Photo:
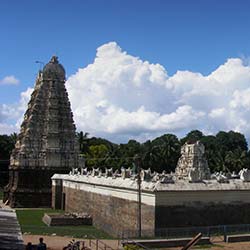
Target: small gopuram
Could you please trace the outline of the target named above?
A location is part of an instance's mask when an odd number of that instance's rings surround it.
[[[34,90],[31,96],[17,140],[15,147],[11,155],[9,170],[9,182],[4,191],[4,200],[12,207],[47,207],[51,205],[51,176],[55,173],[67,174],[73,168],[78,166],[78,162],[79,148],[76,141],[74,123],[67,92],[65,86],[65,71],[62,65],[58,61],[57,57],[53,56],[48,64],[45,65],[42,71],[40,71],[37,77]]]
[[[195,181],[199,181],[205,179],[210,179],[210,171],[205,155],[205,148],[203,144],[198,141],[197,142],[192,144],[186,143],[181,147],[181,157],[179,158],[175,172],[177,178],[182,179],[189,179]]]

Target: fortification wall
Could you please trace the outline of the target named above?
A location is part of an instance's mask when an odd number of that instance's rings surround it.
[[[249,211],[250,207],[250,190],[214,190],[180,191],[169,191],[157,192],[156,197],[155,220],[155,228],[178,227],[223,225],[238,224],[250,224],[250,215]]]
[[[65,204],[65,210],[68,212],[81,212],[83,211],[89,213],[93,217],[93,221],[94,225],[113,235],[117,235],[121,236],[121,232],[128,230],[137,230],[137,217],[138,207],[137,202],[132,200],[128,200],[108,195],[95,193],[82,190],[77,190],[73,188],[64,187],[65,197],[66,197]],[[155,226],[154,218],[155,210],[154,206],[142,204],[142,230],[151,230],[154,234],[154,224]]]
[[[196,183],[192,183],[182,180],[177,181],[174,183],[167,183],[144,181],[142,183],[142,230],[147,230],[157,234],[158,229],[170,227],[201,226],[223,225],[236,224],[250,224],[250,183],[232,179],[227,183],[220,183],[216,180],[212,180]],[[65,197],[65,210],[68,212],[86,212],[93,216],[93,221],[96,226],[108,232],[113,235],[118,235],[127,230],[130,231],[137,230],[138,197],[136,180],[118,177],[117,178],[80,175],[56,175],[52,177],[53,183],[53,191],[54,207],[63,203],[63,197]],[[63,189],[59,188],[62,184]]]
[[[134,231],[138,229],[138,193],[136,189],[128,189],[103,185],[99,184],[75,180],[69,177],[63,176],[63,182],[58,179],[53,180],[52,191],[52,204],[54,208],[61,208],[57,205],[64,200],[60,197],[65,197],[64,203],[61,207],[65,206],[65,212],[87,212],[92,216],[94,225],[115,236],[121,236],[123,231],[131,230]],[[155,227],[155,195],[151,192],[142,192],[142,230],[146,230],[153,235]],[[60,193],[60,188],[61,182],[63,186],[63,194]],[[100,180],[96,178],[93,180]]]
[[[206,226],[224,225],[241,224],[250,224],[250,215],[249,211],[250,207],[250,203],[241,203],[237,204],[233,203],[229,204],[209,203],[211,204],[199,204],[191,206],[186,206],[182,205],[176,206],[157,206],[155,209],[155,226],[157,229],[171,227],[183,227]]]
[[[156,206],[183,206],[192,207],[214,205],[220,204],[222,205],[235,204],[239,204],[250,203],[250,190],[243,190],[237,189],[239,190],[198,190],[194,191],[187,190],[171,191],[167,191],[157,192],[156,199]]]

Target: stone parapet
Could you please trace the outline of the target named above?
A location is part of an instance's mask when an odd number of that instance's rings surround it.
[[[174,191],[205,191],[236,190],[250,190],[250,182],[243,181],[240,179],[230,179],[225,183],[221,183],[214,179],[208,180],[204,180],[201,182],[189,182],[185,180],[176,180],[173,182],[161,182],[161,180],[156,181],[152,180],[143,180],[141,185],[141,189],[145,192],[169,191],[167,192]],[[80,172],[77,174],[67,174],[63,175],[57,174],[53,175],[52,180],[61,179],[65,181],[73,182],[78,183],[86,183],[105,186],[131,190],[137,190],[137,181],[135,177],[131,178],[113,177],[107,177],[100,175],[96,175],[94,176],[86,174],[80,174]]]
[[[142,228],[144,232],[151,232],[150,235],[162,228],[173,227],[205,226],[229,224],[246,224],[250,223],[250,217],[248,212],[250,208],[250,183],[237,179],[233,179],[226,183],[220,183],[215,180],[211,180],[200,183],[189,183],[188,181],[178,180],[172,184],[166,183],[147,181],[142,181],[142,190],[141,194],[142,208]],[[138,189],[136,179],[117,177],[116,178],[97,175],[78,174],[55,174],[52,178],[52,189],[54,199],[61,198],[61,207],[65,207],[66,212],[84,212],[90,214],[93,218],[93,224],[113,235],[117,235],[127,231],[136,231],[138,227]],[[62,183],[62,194],[56,191]]]
[[[85,212],[89,214],[93,219],[93,223],[95,226],[104,230],[110,234],[116,236],[122,236],[122,232],[126,230],[138,230],[138,205],[136,200],[130,200],[126,199],[108,195],[70,188],[65,186],[63,190],[65,194],[65,208],[66,212]],[[151,230],[154,235],[155,221],[154,222],[155,215],[155,207],[142,203],[142,230]]]

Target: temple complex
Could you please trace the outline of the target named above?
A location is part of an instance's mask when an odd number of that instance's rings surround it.
[[[65,71],[62,65],[58,61],[57,57],[53,56],[48,64],[45,65],[42,71],[39,71],[31,98],[21,126],[21,130],[18,136],[16,144],[11,156],[9,170],[9,182],[4,191],[4,200],[8,202],[11,207],[38,207],[51,205],[51,176],[55,173],[68,173],[70,169],[78,166],[78,159],[79,151],[75,134],[75,127],[67,92],[65,86]]]
[[[242,169],[238,174],[234,173],[210,173],[205,156],[205,149],[203,144],[196,142],[196,143],[183,145],[180,158],[175,173],[168,173],[164,172],[160,173],[153,172],[149,169],[145,170],[141,170],[140,176],[141,180],[140,193],[138,187],[138,176],[130,169],[126,169],[122,168],[120,172],[109,169],[75,169],[68,174],[55,174],[52,178],[52,207],[59,209],[64,209],[68,212],[88,213],[93,219],[93,224],[113,235],[117,236],[136,235],[138,228],[138,209],[141,207],[141,221],[142,235],[145,236],[161,235],[165,228],[174,227],[206,226],[240,224],[250,224],[250,170],[246,169]],[[141,195],[141,206],[138,207],[138,195]]]
[[[175,173],[158,173],[143,169],[137,174],[131,169],[122,168],[120,171],[106,168],[98,169],[79,168],[79,149],[75,133],[75,127],[68,97],[65,87],[65,70],[54,55],[50,61],[37,76],[35,87],[28,106],[15,147],[11,155],[9,170],[9,182],[4,191],[4,201],[12,207],[52,207],[56,209],[64,209],[70,213],[88,213],[93,219],[93,224],[113,235],[130,230],[138,231],[138,209],[141,209],[141,226],[144,236],[153,236],[167,227],[208,226],[214,225],[245,224],[250,224],[250,170],[244,168],[238,173],[211,173],[205,155],[205,146],[198,141],[192,144],[186,143],[181,147],[181,156],[178,161]]]

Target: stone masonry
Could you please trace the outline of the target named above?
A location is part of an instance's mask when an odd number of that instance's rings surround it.
[[[210,169],[209,169],[207,161],[205,157],[205,148],[203,144],[198,141],[196,143],[192,144],[185,143],[182,147],[181,150],[181,157],[179,158],[175,172],[177,178],[182,179],[188,179],[189,176],[190,181],[201,181],[204,179],[210,179]]]
[[[78,147],[75,136],[75,127],[69,101],[67,92],[65,88],[65,71],[62,65],[58,61],[57,57],[53,56],[50,61],[38,74],[33,92],[27,108],[18,138],[14,149],[11,155],[9,170],[9,182],[4,191],[4,201],[8,201],[11,207],[30,207],[51,206],[51,176],[55,173],[68,173],[70,169],[78,166]]]
[[[191,182],[185,179],[170,179],[165,173],[160,174],[152,174],[153,176],[142,179],[141,187],[142,213],[142,235],[147,236],[157,235],[162,229],[171,227],[210,226],[215,225],[246,224],[250,224],[250,215],[248,212],[250,208],[250,181],[243,180],[239,178],[229,178],[227,182],[221,183],[220,179],[214,178],[200,182]],[[122,175],[117,173],[109,176],[106,175],[106,171],[102,172],[95,169],[89,172],[84,170],[82,173],[77,172],[66,175],[55,174],[52,178],[52,190],[53,193],[52,208],[64,208],[68,212],[88,213],[92,216],[94,225],[106,231],[112,235],[119,236],[124,233],[133,231],[136,236],[138,225],[138,190],[137,181],[133,174]]]
[[[52,192],[52,207],[56,209],[65,208],[66,212],[88,213],[93,219],[93,224],[97,227],[115,236],[122,236],[123,231],[137,231],[138,227],[138,194],[136,180],[131,180],[120,178],[114,179],[111,177],[88,176],[82,180],[80,175],[76,179],[74,175],[59,175],[55,174],[52,178],[53,179]],[[155,225],[154,217],[155,211],[155,207],[153,206],[155,199],[151,192],[143,191],[142,194],[142,229],[153,236]],[[125,188],[122,184],[127,182],[129,188]],[[63,193],[60,192],[62,186]],[[120,182],[121,186],[117,188],[118,187]]]
[[[104,195],[88,192],[82,190],[78,190],[70,188],[64,187],[64,191],[66,199],[65,202],[65,212],[75,212],[84,211],[90,214],[93,218],[93,224],[97,227],[103,230],[112,235],[118,236],[122,236],[122,232],[129,230],[135,231],[138,230],[138,206],[137,201],[133,201],[111,196],[108,197]],[[153,228],[155,223],[154,218],[154,207],[150,206],[146,204],[142,204],[142,230],[152,231],[152,235],[154,232]]]

